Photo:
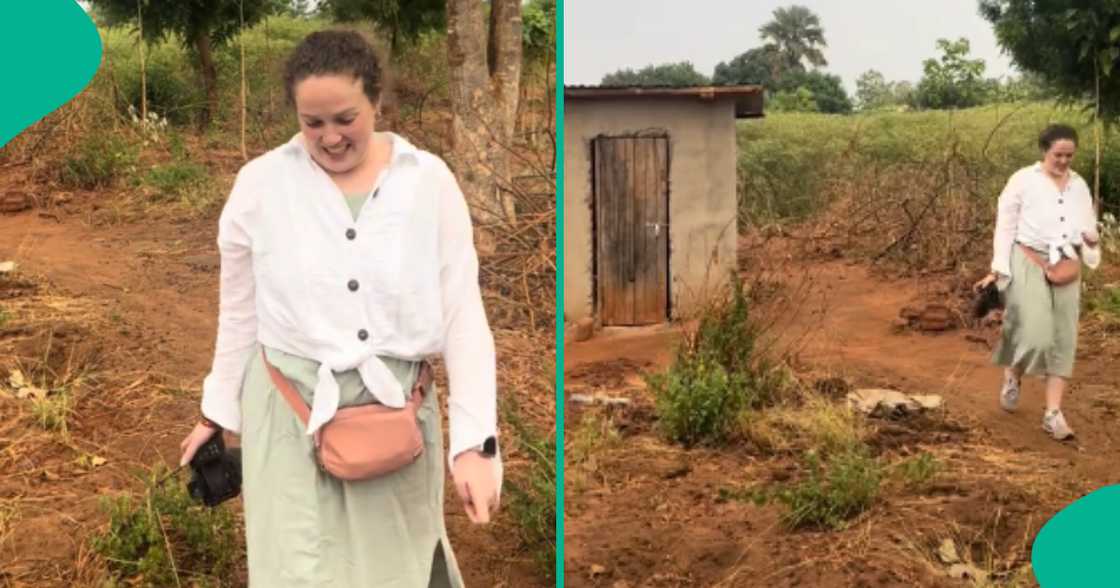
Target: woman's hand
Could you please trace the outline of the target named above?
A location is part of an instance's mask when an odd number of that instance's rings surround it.
[[[973,287],[974,292],[980,292],[996,281],[998,279],[998,275],[994,272],[991,272],[983,278],[976,283]]]
[[[1089,246],[1094,248],[1098,245],[1099,241],[1099,234],[1094,230],[1082,232],[1082,237],[1083,243]]]
[[[221,429],[212,426],[204,422],[200,422],[194,428],[188,436],[181,442],[180,447],[182,454],[180,461],[180,467],[190,462],[200,447],[214,435],[220,433]]]
[[[500,500],[497,467],[493,458],[484,457],[478,451],[470,450],[457,455],[453,462],[452,475],[455,486],[470,520],[477,524],[484,524],[489,522],[492,513],[497,511]]]

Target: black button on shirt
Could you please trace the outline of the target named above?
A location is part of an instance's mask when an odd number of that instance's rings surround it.
[[[351,228],[350,228],[346,231],[345,235],[348,240],[354,240],[356,237],[356,233],[355,229]]]
[[[364,341],[368,339],[368,332],[364,329],[360,329],[357,334],[358,337],[360,341]]]
[[[359,286],[359,284],[357,280],[353,279],[349,281],[347,285],[349,290],[353,292],[358,290]]]

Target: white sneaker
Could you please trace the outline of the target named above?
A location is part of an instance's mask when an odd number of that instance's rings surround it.
[[[1017,408],[1020,392],[1020,380],[1011,375],[1005,375],[1005,380],[1000,392],[1000,404],[1003,409],[1008,412],[1014,412]]]
[[[1052,438],[1059,441],[1064,440],[1075,434],[1066,422],[1062,413],[1059,409],[1045,412],[1042,424],[1043,430],[1050,434]]]

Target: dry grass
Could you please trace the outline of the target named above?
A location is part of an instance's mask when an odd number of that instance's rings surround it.
[[[743,438],[766,453],[795,454],[812,449],[825,454],[833,454],[861,445],[868,436],[869,430],[865,417],[846,406],[818,396],[809,395],[800,406],[781,406],[762,411],[745,412],[740,419],[740,433]]]

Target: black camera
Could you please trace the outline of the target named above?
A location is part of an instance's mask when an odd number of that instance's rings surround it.
[[[240,448],[226,450],[221,432],[217,432],[205,443],[201,446],[189,464],[193,472],[191,480],[187,486],[190,495],[207,506],[212,507],[240,494],[242,476]]]
[[[1003,309],[1004,305],[999,291],[995,283],[990,283],[979,292],[974,302],[973,312],[975,319],[981,319],[993,310],[998,310]]]

